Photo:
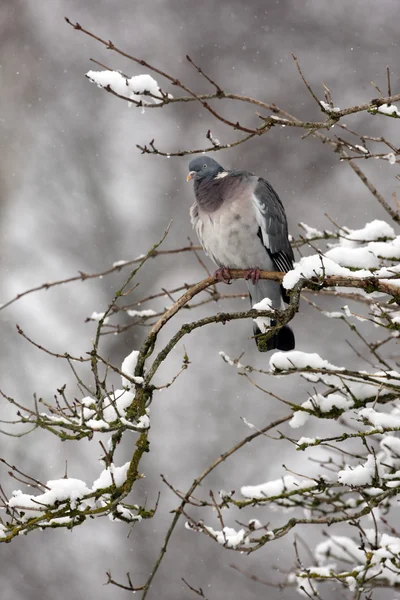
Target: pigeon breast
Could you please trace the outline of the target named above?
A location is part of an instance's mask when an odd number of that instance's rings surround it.
[[[219,266],[242,269],[258,268],[268,270],[274,270],[272,262],[265,248],[257,236],[259,228],[255,215],[253,196],[257,178],[253,176],[231,176],[198,184],[196,191],[196,202],[191,211],[192,221],[201,242],[206,252],[215,263]]]

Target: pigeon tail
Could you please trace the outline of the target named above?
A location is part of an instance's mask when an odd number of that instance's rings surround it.
[[[265,352],[276,349],[284,351],[294,350],[295,346],[295,338],[292,330],[288,325],[284,325],[275,335],[266,339],[267,334],[262,332],[257,324],[254,322],[253,329],[256,340],[257,347],[260,352]],[[284,308],[282,297],[281,285],[277,282],[266,280],[260,280],[254,285],[250,280],[246,282],[248,287],[251,306],[253,306],[265,298],[269,298],[273,308],[280,310]],[[267,326],[274,326],[276,321],[269,319],[265,319]]]
[[[295,349],[295,339],[293,331],[289,326],[285,325],[278,331],[278,333],[266,340],[266,335],[261,332],[257,325],[254,325],[253,329],[256,341],[257,347],[260,352],[265,352],[276,349],[283,351],[289,351]],[[273,321],[271,321],[271,326],[277,324]]]

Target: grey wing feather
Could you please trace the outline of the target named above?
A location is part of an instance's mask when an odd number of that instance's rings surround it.
[[[258,178],[253,195],[253,200],[256,211],[256,218],[259,225],[259,236],[274,263],[278,271],[287,272],[293,268],[294,255],[288,237],[288,232],[286,216],[284,208],[279,197],[270,184],[264,178]]]

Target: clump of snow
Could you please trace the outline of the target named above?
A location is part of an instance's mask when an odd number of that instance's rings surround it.
[[[80,400],[80,404],[81,404],[83,408],[82,411],[82,418],[83,422],[85,422],[96,414],[96,412],[93,408],[89,408],[96,405],[96,401],[92,398],[88,396]]]
[[[110,427],[109,423],[101,419],[90,419],[85,422],[85,425],[91,429],[96,430],[109,429]]]
[[[104,398],[103,403],[103,418],[108,422],[112,422],[118,419],[126,416],[126,410],[132,403],[135,397],[134,393],[130,391],[117,389]]]
[[[109,317],[104,317],[105,313],[106,312],[93,312],[91,316],[90,315],[90,320],[93,320],[98,322],[102,320],[103,320],[103,324],[107,324],[109,321]]]
[[[113,268],[119,267],[123,266],[129,262],[126,260],[118,260],[120,261],[116,261],[112,263]]]
[[[241,418],[245,425],[251,429],[256,430],[257,430],[256,426],[248,421],[245,417],[241,417]]]
[[[368,247],[352,248],[338,246],[328,250],[324,255],[336,263],[342,265],[352,268],[370,269],[379,267],[380,261]]]
[[[12,508],[25,511],[25,519],[37,515],[38,512],[45,511],[47,507],[52,506],[57,502],[69,500],[74,507],[78,500],[91,493],[85,482],[81,480],[72,478],[64,478],[62,479],[48,481],[46,485],[47,489],[44,493],[37,495],[25,494],[18,490],[13,492],[13,496],[9,500],[8,505]]]
[[[295,428],[299,428],[305,425],[311,416],[308,412],[299,410],[294,412],[293,417],[290,419],[289,423],[290,427]]]
[[[140,75],[129,78],[125,77],[120,73],[116,71],[111,71],[89,71],[86,75],[87,78],[101,88],[109,88],[119,95],[134,101],[144,104],[156,104],[163,101],[163,97],[160,89],[155,79],[147,74]]]
[[[87,396],[80,400],[80,403],[86,407],[89,407],[96,404],[96,400],[93,398],[89,396]]]
[[[385,383],[400,384],[400,374],[395,371],[389,371],[383,372],[381,371],[373,373],[368,373],[365,371],[360,371],[360,375],[365,375],[374,380],[376,383],[359,381],[360,382],[350,381],[348,383],[348,388],[351,394],[359,400],[365,400],[375,396],[384,396],[393,393],[392,389],[385,387]]]
[[[400,576],[397,568],[393,568],[394,557],[398,556],[400,551],[400,539],[385,533],[381,535],[377,530],[376,526],[372,529],[363,528],[363,535],[368,543],[364,545],[359,539],[355,540],[346,536],[331,535],[327,540],[317,545],[315,552],[315,557],[320,566],[327,562],[325,567],[331,573],[317,572],[313,566],[303,571],[305,577],[309,573],[315,573],[325,577],[330,576],[335,577],[338,573],[338,566],[331,561],[341,561],[348,565],[346,569],[354,572],[354,576],[348,576],[345,580],[351,592],[358,590],[362,591],[367,577],[374,580],[378,586],[380,581],[394,585],[400,583]]]
[[[261,311],[268,310],[272,309],[272,301],[268,298],[266,297],[259,302],[253,305],[253,309]]]
[[[68,516],[64,517],[59,517],[51,519],[49,521],[41,523],[41,528],[47,527],[51,527],[53,524],[58,525],[68,524],[74,522],[74,518],[72,518]]]
[[[263,527],[261,523],[258,519],[250,519],[248,523],[250,529],[257,530],[262,528]]]
[[[219,490],[218,494],[222,501],[225,501],[231,499],[234,493],[234,491],[227,491],[222,489],[220,490]]]
[[[385,283],[389,283],[390,285],[400,287],[400,280],[399,276],[400,270],[400,265],[394,265],[396,266],[384,267],[375,272],[375,276],[379,278],[381,282]]]
[[[125,483],[130,462],[129,461],[120,467],[117,467],[113,464],[112,464],[101,472],[100,476],[94,482],[92,488],[93,491],[104,488],[107,488],[115,484],[116,487],[121,487]]]
[[[330,318],[339,318],[343,319],[343,313],[338,311],[322,311],[322,314],[327,317]]]
[[[42,411],[41,416],[45,417],[50,420],[55,422],[69,424],[70,424],[77,421],[72,417],[62,417],[64,416],[58,414],[54,414],[54,415],[43,412]]]
[[[289,573],[288,578],[288,583],[292,584],[295,583],[296,585],[296,592],[301,595],[307,598],[311,598],[315,597],[315,593],[317,590],[317,585],[315,581],[311,584],[310,579],[305,576],[303,578],[300,574],[294,573]]]
[[[341,109],[338,107],[333,107],[329,104],[326,102],[321,100],[320,103],[321,105],[324,109],[325,110],[329,112],[340,112]]]
[[[259,302],[254,304],[252,308],[258,311],[270,311],[274,315],[274,311],[272,307],[272,301],[266,297]],[[262,332],[266,331],[271,324],[271,319],[264,317],[258,317],[253,319],[260,331]]]
[[[400,428],[400,416],[396,416],[392,414],[378,412],[372,408],[362,408],[358,413],[359,417],[366,420],[370,423],[376,428]]]
[[[355,143],[355,148],[362,152],[364,154],[369,154],[369,150],[363,146],[356,144]]]
[[[113,521],[118,521],[125,520],[133,522],[134,521],[139,521],[143,520],[141,515],[136,515],[130,510],[124,506],[120,504],[118,504],[115,510],[116,513],[121,516],[121,519],[117,518],[119,517],[114,513],[112,513],[108,515],[110,520]]]
[[[400,313],[398,310],[397,312],[393,312],[389,315],[393,323],[398,324],[400,323]]]
[[[122,363],[121,371],[136,383],[139,384],[143,383],[144,380],[143,377],[135,377],[134,374],[139,354],[139,351],[134,350],[126,357]],[[122,385],[125,387],[131,387],[132,385],[130,381],[125,377],[122,376]]]
[[[289,120],[285,118],[276,115],[273,115],[269,116],[269,119],[281,122],[289,122]],[[230,148],[230,145],[229,146]]]
[[[150,419],[148,415],[147,414],[142,416],[141,416],[137,422],[135,424],[136,427],[140,429],[149,429],[150,425]]]
[[[123,417],[121,417],[121,423],[129,427],[136,429],[145,430],[150,428],[150,419],[148,415],[147,414],[142,416],[141,416],[138,421],[133,421],[135,422],[129,421]]]
[[[368,245],[369,250],[375,255],[379,257],[385,258],[400,259],[400,236],[396,236],[393,240],[386,242],[370,242]],[[393,267],[390,268],[393,269]]]
[[[279,479],[270,481],[259,485],[249,486],[241,486],[241,494],[247,498],[254,498],[258,499],[267,498],[278,496],[285,492],[290,492],[294,490],[298,490],[301,491],[302,483],[299,479],[291,475],[287,475]],[[303,487],[312,487],[317,484],[313,482],[309,482]]]
[[[300,446],[304,444],[310,445],[314,445],[318,442],[319,442],[321,438],[317,436],[315,438],[303,437],[300,438],[297,443]]]
[[[353,407],[354,402],[351,398],[347,398],[339,394],[333,393],[326,396],[316,393],[300,406],[310,411],[320,411],[323,413],[329,413],[334,408],[345,411]],[[293,428],[297,428],[304,425],[310,415],[308,412],[302,411],[296,411],[288,424]],[[303,418],[305,414],[307,418]]]
[[[337,392],[324,395],[317,393],[310,397],[295,410],[289,424],[292,428],[298,428],[304,426],[312,415],[319,416],[319,412],[328,413],[335,409],[345,412],[354,408],[354,399],[362,401],[386,396],[393,393],[393,389],[385,384],[394,384],[400,381],[400,374],[395,371],[391,371],[371,373],[360,371],[360,381],[355,380],[353,375],[349,380],[346,375],[340,375],[343,368],[332,365],[316,354],[308,354],[295,351],[284,353],[275,353],[270,360],[270,367],[273,372],[291,371],[309,368],[310,372],[301,373],[302,377],[315,383],[320,380],[326,385],[337,388]],[[368,419],[375,426],[400,427],[400,416],[377,413],[372,409],[363,409],[358,413],[361,418]],[[327,371],[337,370],[339,375],[320,374],[315,371],[322,370]]]
[[[326,256],[345,267],[357,268],[374,269],[379,267],[384,258],[393,259],[400,258],[400,241],[399,236],[395,237],[395,233],[392,227],[384,221],[378,220],[373,220],[365,225],[363,229],[353,230],[346,228],[342,228],[342,232],[339,244],[336,245],[326,252]]]
[[[128,316],[132,317],[136,317],[145,318],[154,316],[157,314],[154,310],[150,309],[146,309],[148,310],[140,310],[142,311],[134,310],[127,310],[127,312]]]
[[[397,469],[400,469],[400,438],[396,437],[392,434],[387,434],[380,440],[380,447],[382,450],[382,458],[381,462]]]
[[[364,551],[360,549],[360,544],[355,542],[350,538],[346,536],[331,535],[326,541],[319,543],[316,547],[314,552],[317,562],[322,565],[328,558],[331,562],[332,558],[339,560],[348,561],[350,556],[351,557],[361,563],[361,564],[365,562],[365,556]]]
[[[287,289],[292,289],[302,278],[310,279],[315,277],[338,276],[350,276],[354,278],[363,278],[372,276],[372,273],[368,270],[351,271],[350,269],[341,266],[328,257],[324,257],[321,255],[312,255],[314,256],[304,257],[296,264],[295,268],[287,273],[284,277],[282,282],[284,287]]]
[[[375,219],[360,229],[352,230],[346,227],[341,228],[339,241],[322,255],[318,255],[302,258],[292,271],[285,275],[283,285],[288,289],[292,288],[298,281],[302,277],[308,278],[332,275],[359,277],[371,277],[370,269],[378,269],[383,258],[394,259],[400,258],[400,238],[396,237],[393,228],[387,222]],[[361,269],[358,271],[352,271],[348,269]]]
[[[358,320],[362,322],[368,321],[367,320],[367,319],[355,313],[351,312],[350,307],[349,309],[348,305],[346,305],[342,307],[342,310],[345,316],[348,317],[354,317]]]
[[[394,153],[392,152],[391,152],[381,158],[388,160],[391,165],[394,165],[396,162],[396,157]]]
[[[205,525],[205,529],[222,545],[229,548],[236,548],[246,542],[246,533],[244,529],[241,529],[238,531],[230,527],[225,526],[221,531],[214,530],[212,527],[206,526]]]
[[[146,409],[146,414],[142,415],[137,421],[128,420],[126,417],[126,411],[131,405],[135,397],[134,393],[132,391],[122,390],[116,390],[104,398],[103,403],[103,417],[106,424],[119,420],[124,425],[131,429],[138,430],[136,429],[143,430],[150,428],[149,408]],[[102,427],[107,428],[103,422]],[[96,424],[99,421],[95,421]]]
[[[396,105],[392,105],[384,104],[380,106],[379,106],[377,110],[377,112],[388,115],[398,117],[400,117],[400,112]]]
[[[367,223],[362,229],[352,230],[348,228],[343,228],[344,233],[340,243],[343,245],[349,246],[351,242],[365,242],[374,241],[385,238],[394,238],[395,234],[394,230],[387,222],[376,219]]]
[[[316,575],[324,578],[330,576],[332,571],[336,565],[329,565],[322,567],[315,567],[317,566],[308,567],[306,571],[300,571],[296,573],[290,573],[288,579],[289,583],[295,582],[297,586],[297,592],[301,595],[309,599],[312,598],[318,598],[321,596],[317,595],[318,586],[315,577],[311,577],[311,575]]]
[[[9,507],[24,513],[19,512],[19,518],[25,520],[56,507],[59,503],[68,502],[73,511],[79,506],[83,510],[94,505],[94,500],[90,497],[93,493],[103,488],[107,488],[114,484],[120,488],[126,480],[130,462],[128,461],[125,465],[118,467],[112,464],[102,471],[100,475],[94,482],[92,488],[89,488],[85,482],[79,479],[71,478],[65,478],[47,481],[45,492],[36,495],[30,494],[26,494],[19,490],[14,491],[8,502]],[[52,524],[64,524],[73,521],[68,515],[50,520],[42,524],[43,527]],[[0,524],[0,537],[4,537],[2,533],[4,529]]]
[[[316,238],[321,238],[323,237],[323,233],[317,229],[308,225],[304,222],[300,222],[300,226],[304,229],[305,233],[305,239],[310,240]]]
[[[238,361],[232,359],[223,351],[219,351],[219,356],[221,356],[224,361],[231,366],[234,366],[238,368],[238,369],[243,368],[245,368],[245,365],[244,365]]]
[[[338,370],[343,370],[343,367],[338,367],[321,358],[317,353],[309,353],[293,350],[294,351],[282,352],[277,352],[272,355],[269,364],[271,371],[287,371],[299,369],[320,369],[337,371]]]
[[[375,477],[379,475],[379,464],[374,456],[370,453],[364,465],[359,465],[353,468],[347,465],[344,470],[340,470],[338,473],[338,482],[350,486],[361,486],[371,484]]]
[[[233,360],[223,351],[219,351],[219,356],[221,356],[225,362],[231,366],[235,366],[235,364]]]
[[[322,412],[330,412],[334,408],[343,410],[347,410],[353,407],[354,401],[339,394],[335,393],[330,394],[325,396],[318,393],[310,397],[311,398],[306,402],[310,402],[311,408],[319,409]]]

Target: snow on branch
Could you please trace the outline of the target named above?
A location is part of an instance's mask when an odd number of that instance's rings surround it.
[[[91,515],[106,515],[111,516],[113,520],[123,520],[127,522],[134,522],[144,517],[152,516],[152,511],[145,511],[138,506],[133,506],[122,503],[115,503],[118,491],[122,500],[123,496],[121,489],[127,481],[130,464],[128,461],[125,465],[118,467],[111,463],[103,471],[90,487],[82,480],[66,477],[56,480],[49,481],[45,484],[37,483],[37,488],[46,490],[38,494],[27,494],[18,489],[14,491],[3,507],[12,517],[13,526],[11,531],[7,526],[2,524],[0,538],[4,541],[10,541],[14,536],[37,528],[48,527],[65,527],[72,528],[83,523]]]
[[[302,129],[337,152],[341,160],[348,161],[350,166],[368,188],[396,221],[400,223],[400,216],[371,184],[363,172],[350,161],[373,158],[386,160],[393,164],[400,160],[400,151],[396,144],[382,138],[376,138],[360,135],[359,143],[332,134],[331,129],[344,119],[362,112],[389,117],[398,118],[400,112],[395,103],[400,101],[400,94],[391,94],[390,75],[388,71],[388,95],[373,99],[362,104],[345,108],[339,108],[334,104],[331,91],[323,84],[325,99],[320,100],[303,73],[298,59],[293,55],[294,62],[305,86],[325,118],[323,120],[303,121],[298,117],[289,113],[286,109],[265,101],[224,90],[220,84],[207,75],[202,67],[196,64],[190,56],[185,57],[205,83],[212,86],[212,92],[196,93],[185,83],[172,74],[153,65],[139,57],[134,56],[119,48],[111,41],[103,39],[81,25],[66,18],[66,22],[77,31],[82,32],[115,53],[128,59],[167,81],[184,93],[173,98],[160,89],[154,79],[149,75],[135,76],[141,78],[150,77],[152,81],[127,77],[94,60],[98,64],[107,70],[99,73],[91,71],[91,79],[104,89],[137,106],[147,106],[151,108],[161,108],[172,103],[198,102],[208,114],[229,128],[237,135],[238,131],[244,134],[224,143],[213,138],[210,127],[205,131],[205,138],[212,143],[209,147],[197,148],[159,150],[154,139],[146,144],[136,144],[142,153],[166,156],[181,156],[203,152],[211,152],[231,148],[268,133],[272,127],[293,127]],[[252,117],[255,122],[252,127],[245,126],[237,120],[230,120],[224,113],[221,100],[235,101],[246,104],[252,112]],[[378,152],[369,146],[383,143],[389,148],[389,152]],[[254,107],[267,111],[266,116],[254,112]],[[146,96],[150,97],[154,102],[146,102]],[[338,125],[346,130],[347,123]],[[353,130],[348,130],[354,135],[359,135]]]
[[[283,284],[291,301],[281,310],[272,311],[267,297],[251,310],[233,308],[225,302],[241,302],[242,294],[222,286],[215,275],[193,278],[197,283],[170,285],[144,298],[137,289],[137,274],[151,259],[183,257],[195,247],[158,250],[168,231],[148,252],[130,260],[117,260],[101,273],[84,273],[22,291],[0,307],[3,311],[26,295],[78,281],[122,275],[105,311],[91,311],[87,323],[90,346],[75,356],[60,348],[46,348],[19,325],[16,334],[40,351],[43,358],[62,360],[73,375],[76,388],[62,386],[51,399],[34,397],[31,405],[0,391],[0,395],[15,409],[15,417],[6,424],[18,438],[39,427],[63,440],[95,442],[100,447],[102,467],[95,480],[90,483],[66,475],[44,483],[0,458],[21,489],[0,492],[3,515],[0,524],[0,541],[8,542],[23,533],[57,527],[73,528],[98,515],[130,525],[154,517],[158,502],[150,509],[135,503],[136,483],[144,477],[144,456],[152,457],[149,440],[150,410],[157,411],[159,394],[194,366],[183,343],[195,336],[197,329],[224,324],[233,328],[236,320],[256,320],[270,337],[290,321],[295,329],[307,303],[323,323],[343,328],[342,346],[332,349],[327,343],[323,353],[316,353],[313,335],[328,336],[324,329],[308,332],[295,351],[270,355],[269,368],[260,368],[242,357],[243,339],[221,353],[214,369],[227,369],[229,377],[240,377],[252,394],[263,394],[286,407],[284,416],[261,423],[241,415],[240,426],[247,425],[246,436],[215,457],[196,478],[190,471],[190,452],[185,452],[185,466],[192,482],[185,492],[162,476],[162,482],[177,499],[161,550],[143,584],[135,588],[128,573],[126,585],[107,577],[109,582],[130,592],[141,591],[144,600],[183,516],[190,535],[202,535],[230,552],[253,553],[272,543],[273,553],[281,538],[291,538],[294,532],[318,531],[304,560],[295,542],[296,564],[278,585],[295,587],[303,597],[320,598],[319,589],[335,587],[359,600],[382,588],[400,589],[400,546],[394,512],[400,496],[400,378],[396,348],[400,331],[400,236],[396,228],[400,221],[397,197],[387,199],[357,165],[374,157],[392,174],[400,159],[399,145],[385,138],[357,132],[344,124],[354,114],[369,113],[368,119],[398,118],[400,94],[392,94],[388,75],[388,95],[345,108],[324,85],[323,100],[306,78],[296,57],[292,57],[318,116],[307,122],[272,103],[226,91],[188,56],[187,60],[207,88],[198,94],[172,74],[122,50],[70,20],[66,22],[117,55],[130,60],[148,73],[130,77],[101,65],[102,71],[89,71],[86,76],[99,87],[134,105],[158,110],[172,103],[196,103],[210,118],[219,122],[230,135],[218,141],[207,124],[204,136],[209,147],[159,150],[154,140],[138,147],[145,154],[181,156],[230,148],[267,134],[273,128],[293,127],[332,150],[356,174],[393,223],[375,219],[355,229],[333,223],[327,230],[301,223],[304,234],[293,241],[294,248],[306,250],[289,273],[261,272],[259,278]],[[255,440],[271,444],[260,456],[256,471],[232,470],[229,491],[209,490],[210,474]],[[120,336],[140,324],[140,334],[128,338],[142,340],[121,363],[103,356],[103,340],[106,335]],[[238,101],[250,111],[245,122],[224,113],[228,100],[232,108]],[[159,381],[172,354],[181,353],[181,366],[165,381]],[[131,448],[130,460],[117,460],[120,447]],[[159,80],[179,91],[174,97],[162,90]],[[232,281],[246,277],[246,270],[231,270]],[[219,352],[210,334],[205,352]],[[240,415],[228,411],[224,418],[233,420]],[[186,319],[183,325],[176,316],[184,310]],[[169,307],[154,308],[168,298]],[[352,364],[345,358],[351,350],[354,354]],[[203,306],[213,309],[204,316]],[[203,393],[209,393],[207,377]],[[273,462],[267,453],[273,448]]]
[[[164,101],[165,93],[164,95],[154,78],[148,74],[137,75],[129,78],[122,75],[120,72],[108,70],[104,71],[95,71],[91,70],[86,73],[86,77],[100,88],[103,88],[112,92],[118,96],[129,100],[128,107],[133,103],[137,105],[156,104]],[[168,93],[167,98],[173,98]]]

